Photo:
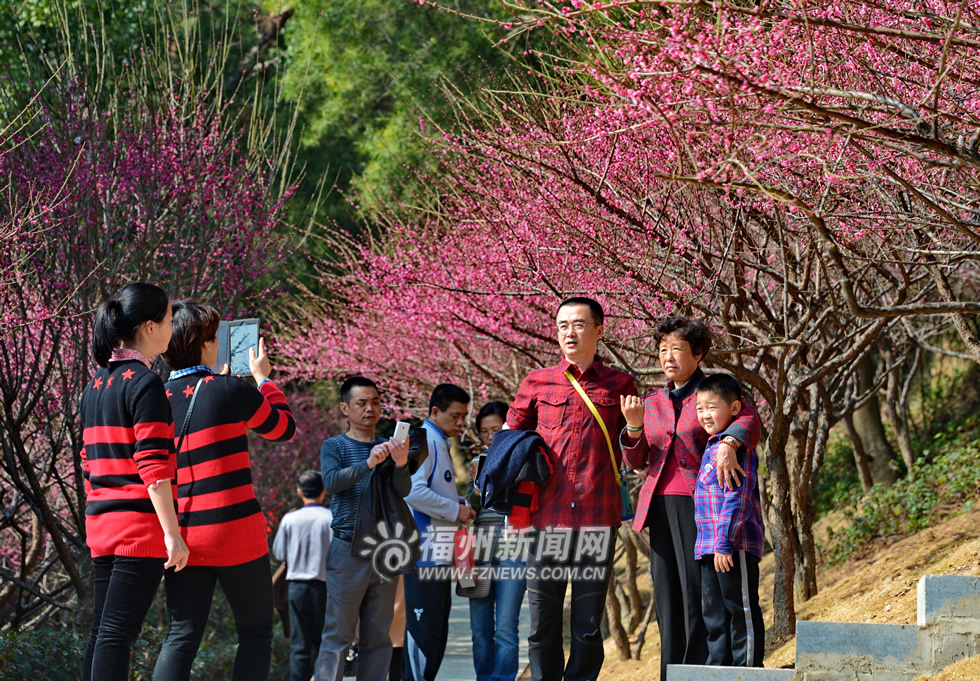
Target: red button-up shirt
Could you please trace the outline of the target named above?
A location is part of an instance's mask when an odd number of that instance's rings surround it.
[[[621,520],[620,496],[616,484],[608,445],[601,429],[587,405],[563,373],[568,369],[585,390],[601,415],[611,437],[618,467],[622,462],[618,434],[626,423],[620,409],[620,395],[636,395],[634,380],[629,374],[603,365],[599,359],[583,373],[564,357],[558,365],[534,370],[524,379],[508,412],[507,425],[514,430],[536,430],[543,439],[553,467],[552,475],[540,493],[540,507],[531,520],[537,529],[552,527],[576,528],[589,527],[619,527]]]

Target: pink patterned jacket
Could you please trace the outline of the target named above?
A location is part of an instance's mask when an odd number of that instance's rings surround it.
[[[625,463],[635,469],[648,468],[646,479],[640,491],[633,529],[639,532],[645,525],[651,502],[669,452],[674,451],[682,475],[687,483],[693,498],[697,477],[709,435],[698,422],[696,411],[696,387],[705,376],[699,368],[688,382],[675,391],[671,381],[664,388],[652,391],[644,397],[644,429],[640,438],[634,441],[626,435],[625,428],[619,436]],[[750,450],[757,446],[761,436],[761,425],[758,413],[751,401],[746,398],[744,407],[734,422],[724,433],[738,439]],[[681,405],[679,416],[675,411],[674,400]]]

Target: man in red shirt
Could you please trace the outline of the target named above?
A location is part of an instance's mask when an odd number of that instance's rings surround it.
[[[556,316],[558,342],[564,357],[557,365],[534,370],[524,379],[508,412],[507,425],[513,430],[535,430],[541,435],[554,470],[540,493],[540,506],[531,519],[536,532],[528,552],[528,595],[531,625],[528,654],[532,681],[597,679],[604,657],[600,624],[611,569],[616,528],[621,525],[621,502],[606,437],[594,414],[566,375],[568,371],[584,389],[601,417],[610,436],[617,467],[622,463],[617,434],[626,426],[620,408],[620,396],[637,394],[632,376],[604,365],[595,353],[604,331],[604,312],[598,301],[576,296],[560,303]],[[572,582],[570,656],[566,667],[563,646],[562,612],[569,576]]]

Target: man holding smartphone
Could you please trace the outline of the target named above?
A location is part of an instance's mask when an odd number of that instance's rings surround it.
[[[384,679],[388,672],[392,650],[389,633],[398,581],[385,579],[375,571],[371,556],[352,555],[352,543],[359,513],[372,513],[370,508],[362,508],[359,503],[371,471],[390,457],[394,464],[391,485],[393,494],[404,499],[412,489],[408,463],[408,440],[379,439],[375,432],[383,410],[378,389],[374,382],[362,375],[346,379],[341,387],[341,410],[350,423],[347,433],[324,440],[321,451],[321,466],[324,489],[332,495],[333,537],[327,552],[326,571],[327,599],[324,627],[315,676],[316,681],[333,681],[342,678],[344,654],[355,638],[355,630],[360,620],[357,678],[364,681]],[[369,524],[374,525],[377,519],[371,518]]]

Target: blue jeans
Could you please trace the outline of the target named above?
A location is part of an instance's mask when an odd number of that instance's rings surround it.
[[[493,581],[488,596],[481,599],[470,599],[470,616],[472,633],[474,665],[477,681],[514,681],[518,672],[519,650],[518,621],[526,587],[526,580],[521,579]],[[504,561],[499,567],[524,567],[522,561]],[[498,568],[496,560],[493,565]]]

